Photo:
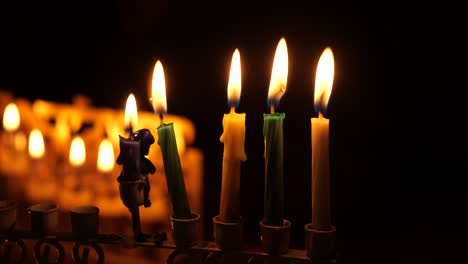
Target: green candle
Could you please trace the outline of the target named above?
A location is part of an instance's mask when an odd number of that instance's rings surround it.
[[[154,111],[159,114],[161,123],[157,129],[158,137],[158,144],[160,145],[169,196],[170,196],[172,207],[172,217],[178,219],[188,219],[192,218],[186,191],[185,186],[183,173],[180,161],[172,122],[168,123],[163,123],[163,117],[167,110],[166,101],[165,80],[163,67],[160,61],[158,60],[155,65],[153,73],[152,88],[152,97],[151,99]]]
[[[272,113],[270,114],[264,114],[264,122],[263,133],[265,141],[265,188],[264,221],[265,225],[278,226],[283,226],[284,208],[283,175],[283,120],[285,117],[285,113]]]
[[[173,128],[173,122],[170,123],[163,123],[157,128],[158,136],[159,136],[158,143],[161,149],[165,173],[169,195],[172,203],[173,217],[179,219],[191,219],[191,214],[185,186],[184,179],[177,148],[176,140]]]
[[[264,120],[263,131],[265,147],[265,151],[264,155],[265,161],[264,219],[262,223],[272,226],[283,226],[284,210],[283,171],[283,120],[285,117],[285,113],[275,113],[275,109],[286,90],[288,67],[288,58],[286,41],[283,37],[278,43],[273,63],[272,72],[268,94],[268,102],[271,112],[270,114],[264,114]]]

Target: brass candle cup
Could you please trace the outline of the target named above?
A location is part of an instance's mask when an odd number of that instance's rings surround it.
[[[177,247],[188,247],[192,246],[198,242],[200,238],[199,238],[197,233],[200,227],[200,215],[193,212],[190,219],[178,219],[171,216],[171,220],[172,232],[173,239]]]
[[[57,232],[58,222],[58,206],[54,203],[41,203],[32,205],[28,209],[28,213],[30,214],[31,230],[34,233],[45,235],[52,234]]]
[[[243,221],[241,217],[237,222],[220,222],[220,215],[213,217],[213,221],[214,229],[213,227],[214,234],[214,238],[215,242],[220,249],[225,250],[235,250],[240,249],[243,241]]]
[[[70,217],[72,233],[77,237],[82,238],[91,237],[97,234],[99,229],[99,208],[95,206],[79,206],[71,208],[70,213]]]
[[[331,225],[329,230],[320,230],[314,229],[311,223],[304,225],[305,233],[305,247],[308,257],[314,260],[320,260],[331,259],[335,258],[336,250],[336,228]]]
[[[287,252],[289,248],[290,234],[291,222],[284,219],[283,222],[283,226],[273,226],[265,225],[262,220],[260,223],[261,241],[264,252],[274,255],[279,255],[283,254]]]
[[[16,221],[16,209],[17,205],[16,201],[10,200],[0,200],[0,233],[6,233],[10,232],[15,229]]]

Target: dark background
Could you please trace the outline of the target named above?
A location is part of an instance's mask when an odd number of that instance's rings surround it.
[[[245,218],[248,240],[258,239],[258,223],[263,213],[263,161],[262,114],[269,111],[266,100],[274,53],[278,40],[285,36],[289,51],[289,73],[287,90],[277,110],[286,113],[284,124],[286,218],[292,222],[292,247],[301,248],[303,241],[303,226],[310,221],[310,118],[316,115],[313,108],[313,86],[316,64],[323,49],[330,45],[335,55],[335,81],[329,105],[332,191],[332,219],[338,230],[338,247],[342,261],[403,263],[407,262],[444,263],[463,258],[467,220],[466,188],[463,184],[465,159],[464,96],[467,85],[467,62],[466,21],[461,8],[448,2],[431,4],[426,3],[386,2],[377,3],[324,1],[295,1],[255,3],[248,1],[188,3],[181,1],[119,1],[12,1],[0,3],[0,88],[12,91],[15,96],[70,101],[73,94],[82,93],[90,97],[94,105],[123,108],[129,92],[135,93],[139,109],[151,110],[148,98],[148,85],[155,61],[161,58],[166,74],[168,112],[186,116],[195,122],[197,133],[196,145],[203,150],[205,157],[205,214],[208,220],[218,213],[223,145],[219,141],[222,115],[228,111],[226,92],[231,55],[236,47],[241,53],[243,79],[242,95],[238,111],[247,113],[246,160],[242,176],[242,213]],[[211,223],[207,221],[207,239],[211,238]]]

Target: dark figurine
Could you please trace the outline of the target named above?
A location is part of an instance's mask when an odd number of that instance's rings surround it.
[[[133,140],[140,142],[140,169],[141,177],[144,183],[144,207],[151,207],[151,201],[149,200],[150,184],[148,178],[148,174],[153,174],[157,171],[155,167],[150,160],[146,157],[149,153],[150,145],[156,141],[148,129],[142,129],[133,133]]]
[[[122,170],[118,178],[120,194],[123,204],[129,209],[132,216],[132,223],[135,236],[138,239],[144,239],[146,236],[141,232],[139,210],[139,206],[143,205],[146,207],[150,207],[151,203],[149,199],[150,183],[149,185],[148,174],[152,174],[156,172],[156,168],[146,156],[149,154],[150,145],[156,141],[148,129],[142,129],[129,134],[129,138],[119,137],[120,152],[116,160],[117,164],[122,165]]]

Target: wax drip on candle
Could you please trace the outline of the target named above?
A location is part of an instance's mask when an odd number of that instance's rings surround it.
[[[241,163],[247,159],[244,149],[245,139],[245,113],[236,113],[235,109],[240,101],[241,89],[241,74],[240,53],[237,48],[233,54],[231,64],[228,87],[228,105],[230,108],[230,112],[224,115],[222,120],[223,132],[220,138],[220,142],[224,144],[223,158],[220,208],[219,221],[227,223],[236,223],[240,221],[240,189]]]

